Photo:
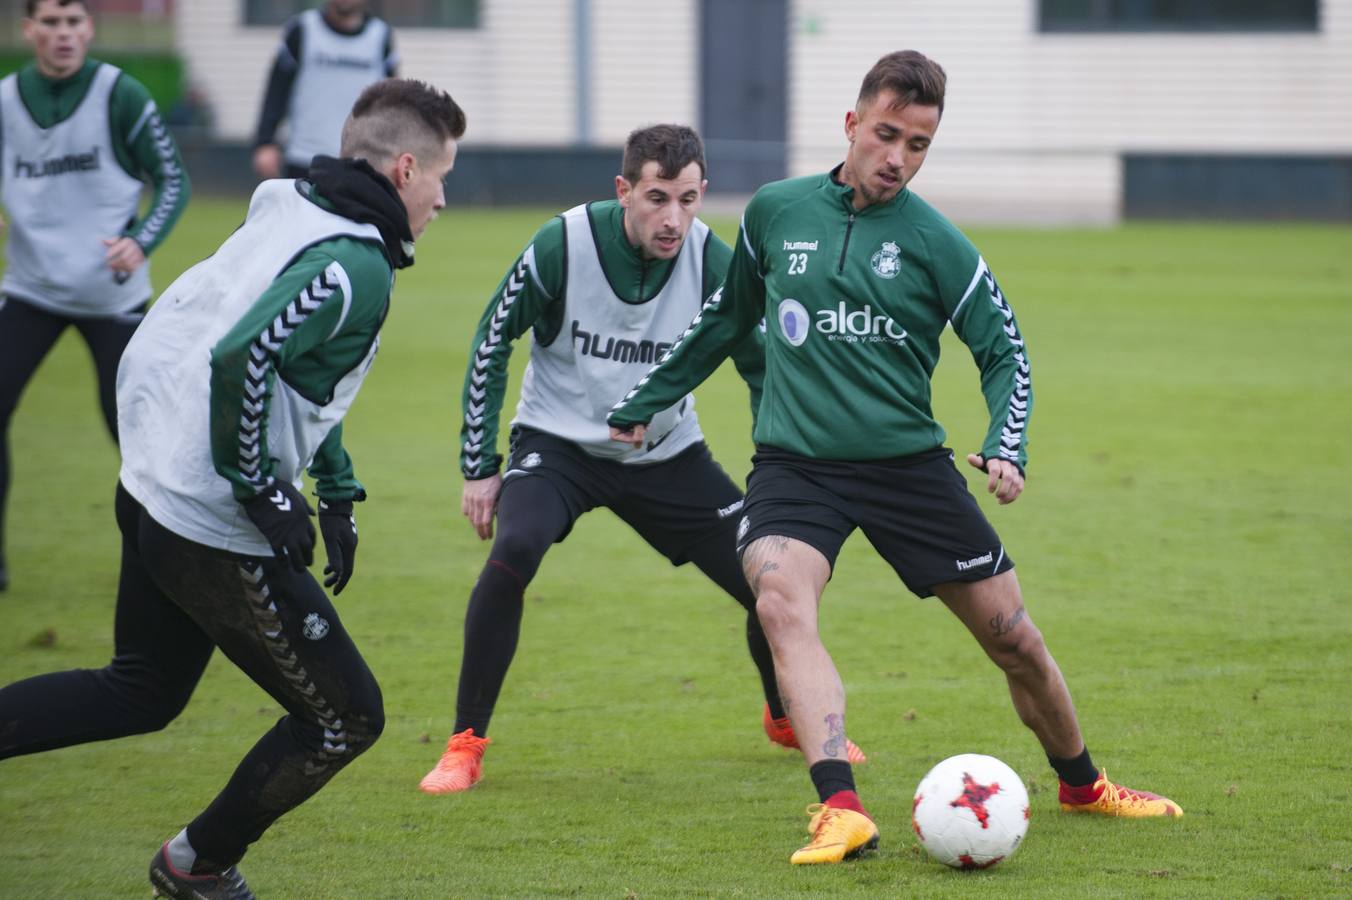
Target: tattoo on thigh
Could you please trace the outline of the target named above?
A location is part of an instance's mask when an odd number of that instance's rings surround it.
[[[765,561],[760,567],[751,580],[750,584],[753,594],[759,595],[761,578],[767,573],[779,570],[780,566],[776,563],[769,561]]]
[[[989,621],[994,636],[999,637],[1009,633],[1026,617],[1026,607],[1020,606],[1006,622],[1003,612],[998,614]]]
[[[843,720],[843,716],[838,714],[830,714],[825,717],[828,733],[827,739],[822,746],[823,753],[829,757],[838,758],[843,755],[845,747],[845,734]]]

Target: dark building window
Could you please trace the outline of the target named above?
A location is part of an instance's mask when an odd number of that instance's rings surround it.
[[[1039,30],[1046,32],[1251,32],[1275,31],[1315,32],[1319,30],[1319,0],[1039,0]]]
[[[371,0],[367,9],[397,27],[462,28],[478,28],[480,3],[476,0]],[[245,25],[279,25],[293,15],[306,9],[322,5],[316,0],[245,0]]]

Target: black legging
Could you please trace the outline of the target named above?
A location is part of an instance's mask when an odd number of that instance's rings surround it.
[[[464,646],[457,698],[455,732],[472,727],[479,736],[485,735],[518,642],[526,587],[534,577],[547,550],[565,531],[573,521],[558,491],[545,478],[521,477],[506,482],[500,495],[496,535],[489,557],[472,591],[464,624]],[[772,655],[755,611],[755,600],[726,535],[720,535],[686,550],[685,557],[747,610],[746,632],[748,647],[762,679],[763,691],[775,714],[780,714]]]
[[[54,314],[11,296],[0,300],[0,569],[5,567],[4,525],[9,477],[9,423],[23,390],[45,356],[68,326],[74,326],[84,339],[92,355],[97,376],[100,406],[109,432],[117,440],[115,383],[118,365],[123,351],[139,323],[144,307],[124,316],[79,318]]]
[[[120,485],[115,505],[123,542],[115,625],[115,656],[104,669],[64,671],[30,678],[0,689],[0,759],[77,744],[154,731],[167,726],[185,707],[216,646],[288,712],[253,746],[211,805],[188,826],[189,841],[202,859],[221,866],[235,863],[272,822],[319,790],[336,772],[371,745],[384,727],[380,689],[323,590],[308,573],[297,573],[271,560],[239,556],[192,543],[158,525]]]

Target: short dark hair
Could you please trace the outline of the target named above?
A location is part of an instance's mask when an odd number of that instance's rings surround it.
[[[915,104],[937,107],[942,117],[946,85],[946,73],[940,65],[917,51],[905,50],[890,53],[879,59],[866,75],[862,83],[857,101],[858,106],[862,106],[886,90],[896,93],[899,107]]]
[[[376,163],[403,152],[410,152],[420,159],[439,153],[447,140],[461,138],[466,130],[466,114],[448,94],[424,82],[411,79],[387,78],[369,85],[358,97],[343,127],[341,141],[341,156],[360,157]]]
[[[672,179],[693,162],[698,164],[702,180],[706,174],[706,165],[703,142],[698,134],[689,126],[670,124],[660,124],[638,129],[630,133],[625,144],[621,174],[623,178],[631,184],[638,183],[645,163],[655,160],[659,165],[659,178]]]
[[[93,13],[88,0],[54,0],[60,7],[77,3],[84,7],[87,13]],[[36,11],[38,4],[42,0],[26,0],[26,13],[27,17],[32,18]]]

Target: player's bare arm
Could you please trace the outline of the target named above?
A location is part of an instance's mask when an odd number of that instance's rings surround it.
[[[502,486],[502,477],[499,472],[485,478],[465,481],[462,490],[461,510],[482,540],[487,540],[493,538],[493,524],[496,513],[498,500]]]
[[[994,494],[1001,505],[1013,503],[1024,489],[1025,479],[1017,466],[1005,460],[993,459],[987,460],[978,454],[968,454],[967,460],[970,465],[988,474],[987,492]]]

